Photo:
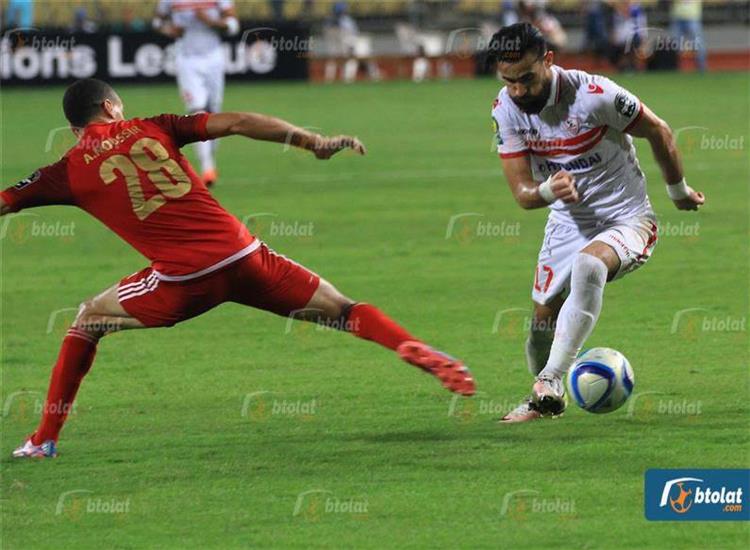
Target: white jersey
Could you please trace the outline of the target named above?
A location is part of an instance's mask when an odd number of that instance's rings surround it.
[[[645,177],[640,168],[631,137],[625,133],[640,118],[643,108],[639,99],[607,78],[576,70],[565,70],[554,65],[550,96],[545,107],[539,114],[531,115],[522,112],[514,103],[504,87],[493,104],[492,114],[498,139],[498,152],[502,158],[528,156],[534,179],[539,182],[563,168],[574,176],[580,200],[577,204],[566,204],[559,200],[550,205],[550,218],[556,222],[583,227],[601,226],[643,215],[653,214],[647,194]]]
[[[197,17],[196,12],[203,9],[210,18],[218,19],[223,11],[233,7],[233,0],[160,0],[157,9],[157,13],[160,17],[169,18],[174,25],[183,29],[184,33],[176,42],[176,51],[179,56],[211,55],[221,48],[221,36],[219,31],[208,26]]]

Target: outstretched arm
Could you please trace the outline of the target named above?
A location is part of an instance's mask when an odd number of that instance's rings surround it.
[[[626,131],[635,137],[644,138],[648,140],[655,158],[661,169],[663,177],[667,185],[668,194],[678,209],[683,210],[696,210],[706,202],[703,193],[695,191],[686,184],[684,180],[681,157],[676,145],[673,133],[668,124],[657,116],[647,107],[643,104],[643,114],[633,127]]]
[[[361,155],[366,153],[365,147],[357,138],[344,135],[328,137],[298,127],[278,118],[256,113],[219,113],[209,115],[206,127],[207,135],[212,139],[235,135],[239,135],[258,140],[283,143],[311,151],[319,159],[327,159],[343,149],[351,149]]]

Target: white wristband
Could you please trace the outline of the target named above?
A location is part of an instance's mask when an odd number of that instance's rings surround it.
[[[542,199],[549,204],[556,202],[557,198],[551,188],[551,180],[552,176],[549,176],[544,182],[540,184],[538,188],[539,194]]]
[[[690,196],[690,190],[686,183],[684,177],[679,183],[675,184],[668,184],[666,187],[669,198],[673,200],[678,200],[686,198]]]

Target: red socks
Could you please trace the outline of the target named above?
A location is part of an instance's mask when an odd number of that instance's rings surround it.
[[[38,445],[47,440],[57,440],[64,423],[73,405],[79,386],[93,363],[97,349],[98,338],[73,327],[68,332],[64,340],[56,363],[53,370],[40,424],[32,438],[32,443]],[[405,341],[419,341],[373,305],[358,303],[350,308],[346,324],[349,331],[360,338],[373,341],[394,351]]]
[[[395,351],[402,342],[410,340],[417,340],[403,328],[374,306],[363,303],[358,303],[351,306],[346,324],[348,331],[360,338],[373,341],[383,346]]]
[[[56,363],[53,370],[40,424],[32,438],[32,443],[36,445],[51,439],[57,441],[59,435],[67,416],[71,409],[80,384],[83,378],[89,370],[94,360],[98,339],[87,333],[73,327],[68,332],[64,340]]]

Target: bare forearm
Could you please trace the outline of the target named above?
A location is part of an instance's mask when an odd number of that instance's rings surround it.
[[[516,202],[525,210],[543,208],[558,200],[568,203],[577,202],[579,197],[575,185],[575,180],[573,176],[562,169],[539,184],[535,181],[530,166],[529,159],[525,157],[503,159],[503,169]]]
[[[255,113],[240,113],[229,129],[228,135],[241,135],[253,139],[287,144],[306,149],[312,149],[319,135],[308,131],[276,117]]]
[[[664,179],[667,184],[675,184],[680,182],[683,177],[682,163],[680,154],[675,141],[674,136],[670,128],[666,123],[662,121],[648,138],[654,157],[660,167]]]
[[[705,203],[705,196],[688,186],[684,179],[681,158],[675,142],[674,136],[668,124],[653,113],[647,106],[643,105],[643,114],[637,122],[628,132],[635,137],[644,138],[649,141],[655,158],[661,169],[664,179],[667,184],[667,193],[679,210],[696,210]]]
[[[278,118],[256,113],[238,113],[216,113],[209,116],[206,125],[207,138],[213,139],[235,135],[239,135],[253,139],[281,143],[305,149],[313,153],[319,160],[327,160],[342,150],[351,150],[360,155],[366,154],[366,150],[363,144],[355,137],[344,135],[325,137],[319,134],[294,125]]]
[[[514,197],[521,208],[526,209],[534,209],[547,207],[548,203],[542,198],[539,192],[539,186],[533,181],[529,180],[529,181],[514,186]]]

